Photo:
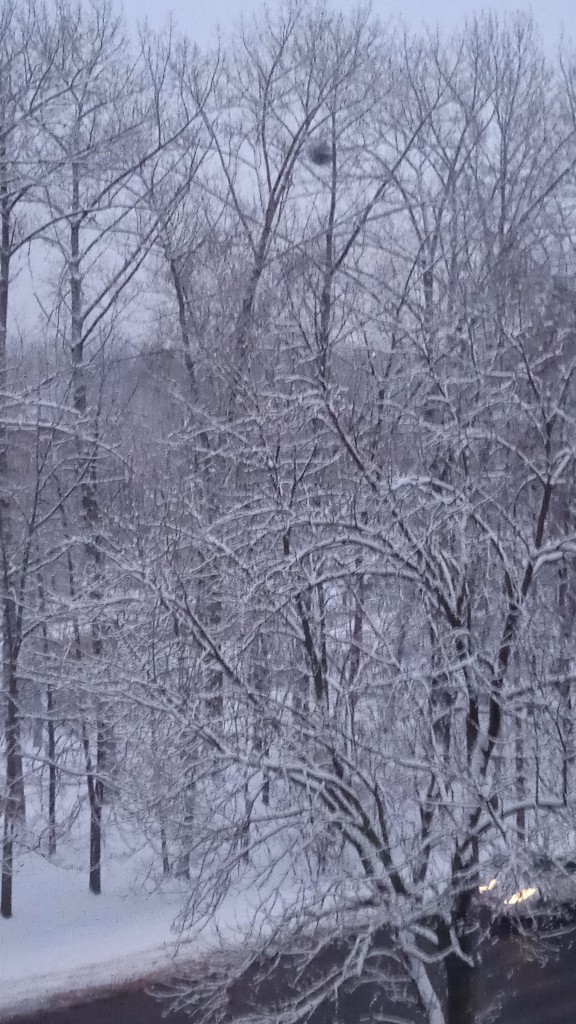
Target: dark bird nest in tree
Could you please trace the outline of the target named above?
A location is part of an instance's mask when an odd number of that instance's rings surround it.
[[[316,142],[311,145],[309,149],[309,157],[312,163],[318,166],[325,166],[331,163],[332,157],[332,153],[330,148],[326,142]]]

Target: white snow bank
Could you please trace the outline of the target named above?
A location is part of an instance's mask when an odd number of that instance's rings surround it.
[[[30,851],[17,858],[14,883],[14,916],[10,921],[0,919],[0,1023],[57,1006],[86,1001],[119,991],[138,988],[173,977],[185,964],[198,966],[215,951],[246,949],[246,940],[269,935],[272,921],[287,915],[304,900],[305,890],[283,869],[266,876],[264,887],[257,870],[254,877],[239,877],[214,915],[210,912],[184,939],[173,927],[190,895],[189,884],[157,884],[157,858],[150,849],[122,838],[117,829],[110,828],[103,860],[102,894],[94,897],[88,889],[86,822],[76,823],[52,860]],[[317,879],[312,888],[324,921],[339,903],[328,892],[319,892]],[[340,883],[337,893],[344,894]]]
[[[167,892],[146,892],[144,888],[134,888],[134,863],[130,864],[131,883],[127,878],[127,864],[113,864],[104,872],[102,896],[94,896],[88,890],[86,871],[59,866],[33,854],[27,854],[18,865],[14,888],[14,917],[10,920],[0,919],[0,1022],[60,1003],[75,1001],[79,996],[99,993],[123,984],[167,974],[186,957],[187,947],[172,931],[172,924],[182,905],[183,895]]]
[[[262,893],[240,885],[231,891],[221,907],[185,939],[172,927],[185,906],[190,889],[183,883],[156,884],[151,851],[135,852],[116,835],[108,844],[103,863],[102,894],[96,897],[88,891],[88,868],[79,869],[88,842],[79,827],[77,836],[69,835],[52,861],[30,851],[17,858],[14,885],[14,914],[11,920],[0,919],[0,1022],[15,1020],[22,1016],[139,987],[173,977],[179,967],[194,962],[197,966],[215,950],[239,948],[246,930],[259,917],[265,925],[268,909],[282,905],[281,894],[274,889],[264,901]]]

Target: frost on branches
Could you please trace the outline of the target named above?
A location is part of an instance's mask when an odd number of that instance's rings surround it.
[[[179,923],[186,937],[219,920],[224,948],[211,971],[178,984],[175,999],[213,1021],[223,1019],[239,979],[277,970],[286,982],[274,1019],[291,1024],[370,985],[384,1019],[406,1009],[429,1024],[471,1024],[477,1017],[476,970],[498,909],[477,892],[501,868],[531,878],[539,858],[567,857],[574,842],[574,701],[573,690],[576,277],[572,254],[576,134],[573,59],[546,60],[528,19],[481,19],[453,41],[393,35],[360,11],[342,19],[312,5],[290,4],[255,24],[219,55],[201,52],[180,34],[127,36],[111,8],[58,5],[48,13],[32,4],[2,7],[0,138],[0,590],[3,613],[2,915],[8,920],[18,899],[15,851],[35,847],[53,858],[84,813],[90,890],[98,895],[111,823],[153,854],[158,878],[183,880],[190,896]]]

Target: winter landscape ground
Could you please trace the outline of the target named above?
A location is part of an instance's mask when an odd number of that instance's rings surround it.
[[[145,856],[130,853],[117,842],[116,856],[111,857],[105,873],[104,893],[98,898],[88,891],[85,870],[80,870],[82,848],[68,842],[61,854],[51,860],[33,852],[18,856],[15,864],[21,896],[12,921],[0,920],[0,1020],[95,995],[103,995],[118,988],[129,987],[130,983],[170,977],[191,952],[179,940],[172,926],[183,904],[183,895],[172,886],[162,890],[147,878],[150,866]]]

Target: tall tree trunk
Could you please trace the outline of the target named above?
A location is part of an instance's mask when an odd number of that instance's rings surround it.
[[[0,914],[8,919],[12,914],[13,854],[14,837],[17,820],[25,816],[25,805],[20,730],[18,685],[16,667],[18,648],[17,619],[11,572],[10,547],[11,543],[8,448],[6,428],[0,416],[0,525],[2,605],[2,683],[6,704],[5,727],[6,759],[6,799],[4,818]],[[0,392],[7,389],[7,327],[11,240],[9,180],[6,133],[2,127],[0,134]]]
[[[4,816],[1,887],[0,898],[0,915],[7,919],[12,917],[13,864],[13,852],[15,821],[10,805],[10,798],[7,797]]]
[[[12,914],[13,857],[14,838],[19,812],[18,783],[22,771],[19,744],[17,696],[16,692],[15,675],[12,671],[12,662],[9,649],[3,658],[4,679],[8,678],[6,725],[6,799],[4,817],[0,911],[2,917],[10,918]]]
[[[560,726],[562,753],[562,799],[564,806],[568,806],[570,797],[572,764],[574,759],[574,718],[572,694],[572,660],[570,656],[571,644],[574,625],[574,563],[572,559],[570,566],[564,562],[560,566],[558,597],[562,633],[561,648],[558,667],[559,683],[558,689],[560,702]],[[568,508],[565,508],[565,531],[569,532],[571,524]]]
[[[522,804],[526,797],[526,771],[524,751],[524,717],[522,711],[518,711],[515,716],[514,720],[515,736],[515,760],[516,792],[519,805],[516,815],[516,824],[519,840],[523,841],[525,837],[526,825],[526,813]]]
[[[90,815],[89,873],[89,890],[96,895],[101,895],[101,850],[102,828],[102,791],[98,785],[98,777],[94,770],[91,757],[89,737],[85,722],[82,722],[82,735],[85,758],[86,774],[89,801]]]
[[[161,852],[162,868],[164,877],[169,877],[171,873],[171,868],[168,847],[165,825],[161,823],[160,828]]]
[[[53,688],[48,683],[47,690],[47,723],[49,774],[48,799],[48,852],[51,857],[56,853],[56,789],[57,779],[54,711]]]
[[[54,712],[55,712],[53,687],[48,681],[46,694],[47,755],[49,772],[48,791],[48,854],[52,857],[56,852],[56,795],[57,779],[55,729]],[[38,599],[41,618],[42,648],[46,667],[48,664],[49,653],[48,630],[46,616],[46,605],[43,581],[39,577],[38,584]]]
[[[83,329],[82,288],[80,233],[83,216],[80,199],[80,164],[75,159],[72,164],[72,197],[70,221],[70,249],[69,272],[71,321],[71,352],[74,407],[84,425],[87,409],[87,392]],[[95,766],[89,749],[90,743],[87,730],[83,727],[88,792],[90,809],[90,852],[89,889],[95,894],[101,893],[102,808],[104,800],[104,785],[103,776],[107,761],[108,733],[100,700],[98,702],[96,733],[96,761]],[[99,533],[100,515],[97,494],[97,480],[94,450],[82,451],[86,443],[80,444],[79,462],[81,485],[81,513],[84,530],[84,546],[90,583],[89,595],[96,609],[101,597],[101,549]],[[102,629],[97,610],[91,624],[92,652],[98,661],[102,655]]]
[[[452,951],[448,956],[446,962],[446,1024],[475,1024],[475,1006],[474,969],[464,959]]]
[[[440,948],[446,951],[445,966],[445,980],[446,984],[445,997],[446,1010],[445,1014],[446,1024],[475,1024],[475,967],[469,962],[474,960],[476,938],[466,927],[465,923],[471,895],[462,892],[457,901],[459,905],[453,917],[453,925],[462,955],[454,949],[451,933],[445,921],[440,922],[438,926],[438,936]]]

